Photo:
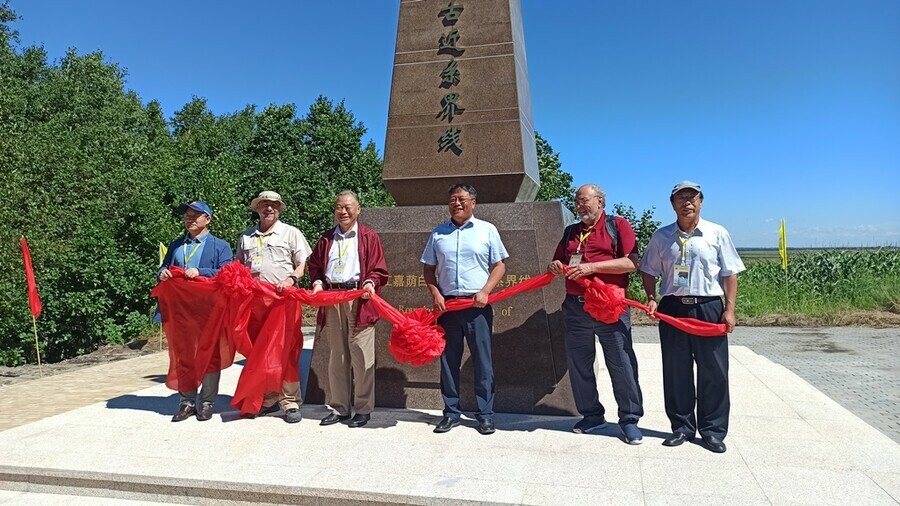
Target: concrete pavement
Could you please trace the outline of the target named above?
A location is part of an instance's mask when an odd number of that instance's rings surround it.
[[[900,499],[900,446],[788,369],[736,343],[741,337],[731,339],[732,415],[727,454],[716,455],[696,443],[674,448],[660,446],[669,429],[663,408],[658,344],[636,344],[647,416],[640,422],[646,438],[643,446],[626,446],[615,423],[587,436],[569,432],[576,418],[498,414],[496,435],[482,436],[475,431],[473,422],[440,436],[431,432],[441,413],[423,410],[377,410],[368,426],[354,430],[342,425],[320,427],[317,422],[329,412],[322,406],[303,406],[304,421],[292,426],[273,416],[245,421],[227,407],[230,398],[222,395],[213,421],[170,423],[178,395],[159,384],[141,389],[115,378],[124,390],[99,403],[79,396],[82,407],[0,432],[0,504],[75,502],[84,498],[194,504],[255,502],[333,504],[358,502],[428,504],[662,504],[691,502],[705,504],[897,504]],[[66,373],[69,381],[92,385],[114,376],[110,368],[122,368],[143,381],[157,381],[167,368],[164,353]],[[47,392],[44,379],[0,388],[3,401],[21,407],[24,394],[33,402]],[[616,412],[606,370],[598,370],[601,398],[610,413]],[[221,393],[232,392],[241,368],[237,365],[223,372]],[[636,340],[652,340],[652,328]],[[8,389],[31,384],[23,394]]]

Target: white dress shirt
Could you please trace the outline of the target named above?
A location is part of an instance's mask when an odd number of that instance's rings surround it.
[[[739,256],[727,230],[718,224],[701,219],[690,236],[679,229],[677,222],[661,228],[654,233],[640,263],[640,271],[660,278],[660,296],[720,296],[724,295],[721,279],[738,273],[746,269]],[[683,263],[688,266],[688,277],[687,286],[679,286],[675,281],[675,266]],[[682,248],[684,252],[684,259],[682,262]]]

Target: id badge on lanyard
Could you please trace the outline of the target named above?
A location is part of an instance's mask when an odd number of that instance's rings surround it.
[[[352,245],[352,240],[344,237],[339,244],[336,240],[335,244],[337,249],[338,258],[332,269],[332,282],[341,283],[345,281],[345,268],[346,262],[344,258],[346,256],[348,248]],[[342,248],[340,243],[346,243]]]
[[[344,281],[345,264],[342,260],[338,260],[333,267],[332,272],[332,282],[339,283],[343,283]]]
[[[688,243],[693,235],[693,233],[683,240],[679,236],[678,238],[681,248],[681,262],[676,264],[674,267],[674,285],[678,287],[689,287],[689,281],[690,265],[686,253]]]
[[[674,267],[674,282],[675,286],[680,287],[689,287],[689,265],[685,264],[676,264]]]
[[[579,233],[579,240],[576,252],[571,255],[568,265],[570,267],[574,267],[579,266],[583,258],[583,255],[581,251],[583,246],[585,246],[585,242],[594,230],[595,229],[591,228],[585,233]]]
[[[257,242],[256,254],[251,260],[251,264],[250,268],[252,273],[260,273],[264,262],[263,255],[263,250],[267,245],[270,236],[266,236],[266,240],[264,241],[258,236],[256,236],[256,244]]]

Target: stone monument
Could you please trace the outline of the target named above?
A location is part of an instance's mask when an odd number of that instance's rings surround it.
[[[399,206],[395,208],[363,209],[359,220],[377,231],[383,240],[391,279],[381,295],[402,312],[431,304],[419,259],[432,228],[449,219],[448,188],[457,182],[467,182],[479,191],[475,215],[496,225],[509,252],[506,276],[497,288],[506,288],[545,271],[571,214],[557,202],[532,202],[540,188],[520,6],[520,0],[401,0],[382,179]],[[499,412],[554,414],[576,414],[567,375],[561,305],[565,293],[561,279],[539,291],[528,292],[494,306],[494,367],[496,383],[495,409]],[[376,333],[376,404],[380,406],[442,409],[439,382],[440,361],[418,368],[400,364],[387,352],[391,325],[380,321]],[[327,378],[327,342],[316,342],[305,401],[323,404]],[[462,408],[474,409],[471,365],[468,351],[464,354],[461,378]]]

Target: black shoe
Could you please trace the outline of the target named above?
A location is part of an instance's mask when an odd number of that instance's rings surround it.
[[[703,440],[707,448],[711,451],[715,453],[722,453],[726,452],[726,447],[724,443],[721,439],[711,436],[707,437],[704,437]]]
[[[285,411],[285,415],[284,419],[287,423],[291,423],[291,424],[300,422],[302,419],[302,415],[298,408],[290,408]]]
[[[181,403],[178,412],[172,417],[171,422],[179,422],[185,420],[190,417],[194,416],[196,413],[195,405],[192,403]]]
[[[495,426],[494,422],[490,419],[483,419],[479,421],[477,428],[478,432],[484,435],[489,435],[495,433]]]
[[[445,433],[450,431],[451,429],[460,425],[460,421],[449,417],[445,416],[433,430],[434,433]]]
[[[371,417],[371,414],[356,414],[348,424],[348,427],[354,428],[363,426],[367,424]]]
[[[281,409],[280,404],[276,403],[272,405],[267,407],[266,406],[262,406],[256,416],[263,416],[277,412]]]
[[[603,427],[606,423],[605,417],[602,415],[588,415],[574,425],[572,430],[576,433],[581,434],[588,433],[596,429]]]
[[[332,413],[326,417],[321,420],[320,425],[325,426],[335,424],[349,419],[352,417],[349,415],[340,415]]]
[[[671,436],[664,440],[662,444],[664,446],[672,447],[681,445],[685,442],[693,439],[693,437],[688,437],[685,433],[681,432],[674,432]]]
[[[211,420],[213,413],[213,403],[203,402],[199,410],[197,410],[196,416],[198,421],[202,421]]]

